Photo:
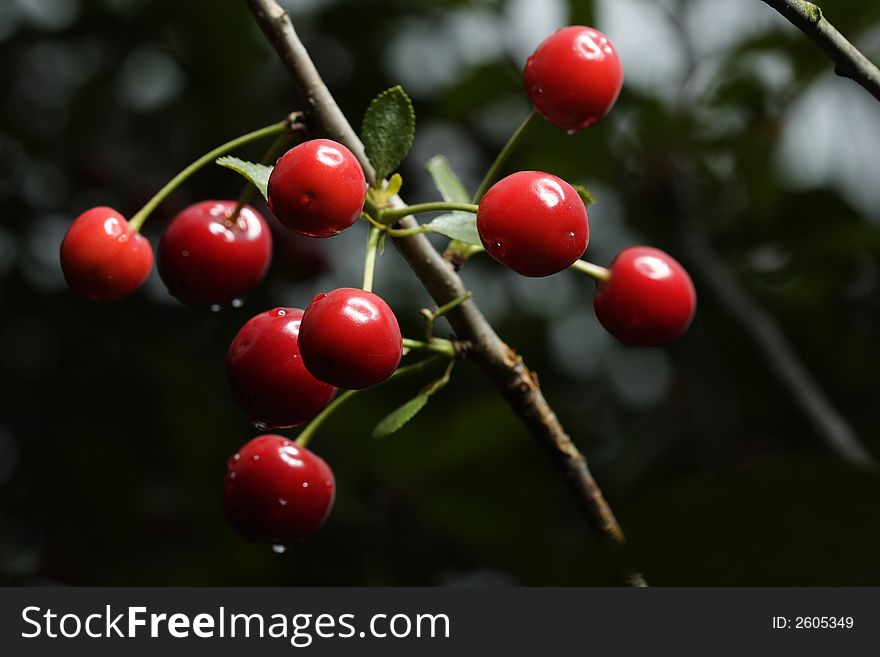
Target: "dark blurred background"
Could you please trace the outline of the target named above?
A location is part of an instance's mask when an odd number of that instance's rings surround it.
[[[653,585],[791,585],[880,584],[880,479],[844,462],[801,408],[748,330],[756,319],[736,314],[709,283],[704,261],[720,263],[756,304],[746,312],[766,313],[864,447],[880,456],[877,392],[880,338],[880,105],[852,82],[834,76],[829,60],[805,37],[758,0],[596,0],[437,1],[291,0],[284,3],[340,105],[356,126],[373,94],[400,82],[415,99],[419,133],[403,172],[408,201],[436,198],[422,165],[435,153],[445,154],[471,190],[528,107],[519,78],[524,59],[551,30],[568,23],[593,24],[612,38],[624,62],[627,84],[609,117],[574,137],[543,123],[517,152],[509,168],[548,170],[592,189],[590,259],[605,265],[625,245],[647,242],[669,251],[691,269],[700,294],[697,319],[686,337],[664,349],[625,349],[602,331],[592,312],[593,283],[572,271],[539,281],[516,277],[482,256],[467,264],[463,276],[489,318],[539,373],[546,394],[588,459],[630,538],[633,561]],[[0,581],[11,584],[306,585],[614,584],[620,573],[589,530],[546,456],[472,364],[459,365],[452,383],[402,432],[380,441],[370,438],[371,426],[412,392],[413,382],[389,385],[361,395],[322,429],[311,445],[335,470],[339,492],[332,516],[312,540],[281,555],[238,538],[224,523],[219,504],[226,458],[256,433],[227,390],[223,360],[229,341],[249,316],[275,306],[304,306],[318,290],[359,283],[365,226],[324,242],[279,235],[271,274],[241,308],[212,313],[188,310],[169,297],[157,276],[133,298],[111,305],[90,304],[66,290],[58,262],[59,243],[72,218],[91,205],[111,205],[130,217],[170,176],[213,146],[300,107],[287,77],[240,1],[150,2],[143,0],[0,0]],[[377,290],[391,302],[410,336],[419,332],[418,309],[431,303],[392,248],[379,263]],[[191,201],[238,196],[242,180],[213,166],[178,190],[147,223],[145,232],[155,246],[165,222]],[[875,60],[880,59],[880,3],[829,2],[827,16]],[[257,159],[265,144],[238,153]]]

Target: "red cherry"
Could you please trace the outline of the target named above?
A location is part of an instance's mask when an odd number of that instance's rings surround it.
[[[254,316],[243,326],[230,345],[227,357],[227,372],[234,397],[248,412],[253,420],[266,426],[279,428],[295,426],[311,419],[327,406],[334,393],[334,387],[316,379],[306,370],[300,355],[299,341],[300,325],[303,311],[295,308],[277,308]]]
[[[148,277],[153,265],[153,252],[149,241],[141,235],[132,231],[124,217],[117,211],[107,207],[94,207],[79,216],[69,228],[62,242],[60,252],[61,265],[66,281],[71,288],[95,301],[113,301],[128,296],[141,287]]]
[[[337,234],[349,227],[358,219],[362,211],[366,195],[366,181],[362,168],[353,154],[343,145],[329,139],[314,139],[295,146],[279,158],[268,182],[268,207],[282,223],[290,229],[300,234],[311,237],[329,237]]]
[[[637,346],[655,346],[667,343],[681,336],[689,325],[696,311],[696,293],[689,275],[677,261],[663,251],[649,247],[631,247],[619,253],[609,267],[611,277],[607,283],[600,283],[594,298],[594,307],[597,318],[607,331],[626,344]]]
[[[229,220],[236,206],[236,201],[202,201],[184,209],[174,217],[162,235],[158,249],[158,270],[170,293],[186,304],[193,306],[226,305],[245,296],[260,282],[267,270],[271,259],[272,245],[271,232],[264,218],[250,206],[243,207],[234,223]]]
[[[496,260],[524,276],[541,277],[556,273],[566,268],[583,255],[589,240],[588,216],[584,203],[573,187],[566,182],[550,174],[532,171],[520,171],[504,178],[491,187],[480,202],[477,217],[477,228],[486,251]]]
[[[303,360],[309,371],[319,379],[340,388],[361,389],[384,381],[395,371],[402,357],[402,337],[396,317],[385,301],[375,294],[360,289],[340,288],[315,297],[304,313],[300,331],[300,347]]]
[[[572,132],[588,127],[608,113],[619,95],[623,81],[623,70],[618,56],[610,40],[599,31],[589,27],[570,26],[558,30],[539,45],[527,61],[524,71],[524,83],[526,91],[535,109],[545,118],[559,128]]]
[[[332,471],[322,459],[310,451],[279,435],[267,434],[252,439],[228,460],[228,471],[225,479],[224,508],[227,519],[236,532],[251,540],[268,542],[282,545],[305,540],[324,523],[334,502],[335,494],[335,481]]]

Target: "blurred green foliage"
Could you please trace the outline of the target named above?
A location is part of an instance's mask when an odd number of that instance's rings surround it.
[[[254,584],[612,584],[619,581],[617,560],[598,545],[549,461],[474,366],[462,364],[451,382],[403,431],[381,441],[369,437],[373,425],[422,383],[396,382],[356,397],[311,443],[337,473],[338,499],[327,525],[308,542],[281,555],[239,539],[224,524],[219,503],[226,458],[256,433],[227,391],[223,357],[234,332],[253,314],[277,305],[305,306],[313,294],[336,285],[357,283],[365,226],[325,242],[302,241],[279,232],[271,275],[242,308],[213,313],[191,311],[169,298],[156,277],[134,298],[106,307],[75,298],[63,285],[56,253],[67,224],[87,206],[106,203],[130,215],[175,171],[222,141],[278,119],[299,106],[287,77],[240,2],[8,0],[0,6],[0,377],[0,581],[15,584],[235,585]],[[880,348],[880,196],[863,151],[880,152],[875,127],[880,107],[849,81],[833,77],[823,53],[759,1],[736,3],[740,20],[717,46],[696,43],[727,15],[714,0],[480,1],[299,0],[286,3],[319,68],[354,126],[376,92],[401,82],[414,97],[418,135],[403,169],[405,198],[415,202],[437,198],[423,167],[430,156],[444,153],[471,189],[528,108],[519,84],[524,43],[547,21],[595,24],[619,44],[629,80],[615,110],[595,127],[571,137],[542,123],[508,167],[548,170],[594,191],[589,257],[605,265],[620,247],[645,240],[688,262],[679,241],[683,210],[671,190],[683,177],[700,198],[699,225],[756,300],[778,320],[797,352],[871,451],[880,455],[877,377]],[[549,280],[521,280],[479,257],[465,267],[464,278],[501,333],[539,374],[547,396],[587,457],[631,540],[630,558],[653,584],[880,584],[880,480],[847,467],[826,449],[739,328],[694,275],[701,296],[697,320],[685,338],[666,349],[639,351],[616,346],[597,326],[591,310],[592,282],[569,271]],[[431,304],[391,248],[380,261],[376,289],[393,303],[409,336],[421,330],[417,309]],[[174,194],[146,224],[155,246],[164,223],[191,201],[239,194],[240,178],[213,166]],[[845,2],[825,12],[838,27],[880,60],[880,4]],[[654,53],[637,53],[635,30],[673,35]],[[835,98],[859,109],[865,121],[835,120]],[[808,98],[821,121],[803,119]],[[835,177],[835,162],[843,162],[846,180]],[[240,156],[259,158],[261,144]]]

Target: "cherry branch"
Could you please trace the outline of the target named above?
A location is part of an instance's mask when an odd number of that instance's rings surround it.
[[[585,459],[564,429],[542,393],[537,378],[518,354],[501,340],[473,300],[469,298],[450,310],[447,316],[459,340],[469,343],[468,357],[478,363],[508,402],[513,410],[549,454],[573,492],[592,528],[613,545],[623,546],[625,542],[623,531],[593,477]],[[255,19],[285,65],[301,95],[308,103],[308,114],[317,128],[346,145],[359,158],[369,183],[376,184],[375,173],[364,153],[363,145],[331,95],[296,33],[289,16],[274,0],[245,0]],[[394,238],[395,245],[439,307],[467,296],[467,290],[455,270],[421,233]],[[418,226],[412,216],[406,215],[397,224],[405,229]],[[408,206],[396,195],[390,202],[392,207],[402,209]],[[630,576],[630,583],[643,586],[644,580],[638,574]]]
[[[819,6],[804,0],[761,0],[781,14],[822,48],[835,64],[835,72],[839,75],[852,79],[880,101],[880,69],[840,33],[824,16]]]

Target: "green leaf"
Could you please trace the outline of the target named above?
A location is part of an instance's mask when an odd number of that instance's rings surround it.
[[[399,173],[396,173],[388,179],[387,184],[380,188],[371,186],[367,191],[368,198],[373,205],[378,208],[382,208],[386,207],[390,199],[399,193],[403,183],[402,178]]]
[[[257,187],[264,199],[268,200],[267,187],[269,177],[274,167],[242,160],[233,156],[224,156],[216,159],[216,164],[237,172]]]
[[[400,192],[403,183],[401,175],[399,173],[395,173],[388,181],[386,188],[383,191],[388,199],[396,195]]]
[[[412,419],[428,402],[429,397],[426,393],[421,393],[393,411],[383,418],[375,427],[372,434],[374,438],[383,438],[389,436],[397,431]]]
[[[467,203],[471,202],[470,196],[466,190],[458,177],[451,168],[446,157],[442,155],[437,155],[430,159],[425,167],[433,180],[444,201],[452,203]]]
[[[579,195],[586,206],[589,206],[597,201],[596,197],[584,186],[576,184],[572,185],[575,190]]]
[[[482,245],[476,226],[476,217],[473,213],[459,212],[453,212],[436,217],[426,225],[431,232],[437,233],[458,241],[479,246]]]
[[[427,403],[430,397],[447,385],[450,380],[453,369],[456,363],[456,359],[450,359],[441,377],[427,385],[418,395],[393,411],[380,421],[373,430],[373,437],[382,438],[395,433],[414,417]],[[405,367],[397,372],[414,368],[428,361],[423,361],[422,363]]]
[[[382,180],[395,170],[408,152],[412,144],[415,132],[415,115],[411,101],[402,88],[398,85],[381,93],[373,99],[367,110],[362,123],[361,136],[367,157],[376,171],[377,180]]]

